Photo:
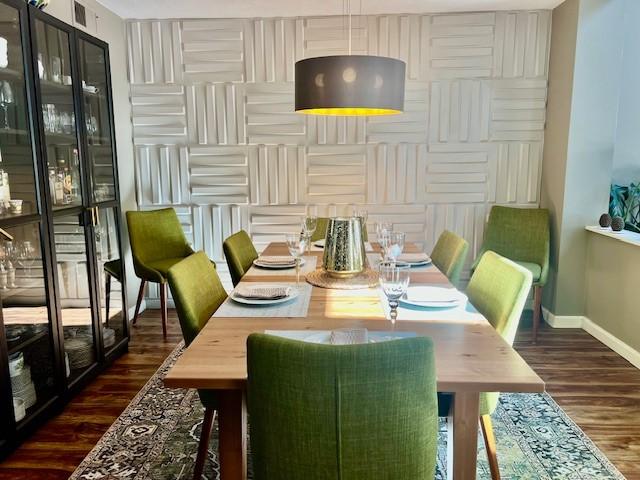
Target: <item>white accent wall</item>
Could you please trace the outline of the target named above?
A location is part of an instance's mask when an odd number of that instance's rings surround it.
[[[538,206],[546,109],[551,12],[547,11],[505,11],[461,14],[355,16],[352,53],[397,57],[407,62],[405,113],[394,117],[345,118],[304,116],[294,113],[294,61],[313,56],[347,53],[343,17],[132,21],[127,25],[137,201],[143,211],[172,205],[177,211],[193,247],[204,250],[226,271],[222,250],[222,239],[241,228],[248,231],[259,249],[283,237],[283,233],[296,230],[307,207],[322,217],[350,212],[355,204],[369,211],[369,230],[377,220],[388,220],[429,252],[445,227],[462,235],[471,243],[470,261],[481,244],[485,220],[491,205]]]

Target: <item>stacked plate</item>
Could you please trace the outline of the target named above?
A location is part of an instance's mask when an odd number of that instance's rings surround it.
[[[291,256],[261,256],[256,259],[253,262],[254,265],[261,268],[272,269],[285,269],[294,268],[296,264],[295,258]],[[300,260],[300,266],[304,265],[305,261],[303,257]]]
[[[104,347],[108,349],[114,345],[116,340],[115,330],[110,328],[105,327],[104,329],[103,327],[103,337]]]
[[[431,258],[427,254],[422,252],[423,253],[402,253],[397,257],[397,261],[402,262],[408,263],[411,267],[424,266],[431,264],[432,262]]]
[[[65,340],[64,344],[65,350],[68,354],[70,367],[73,370],[85,368],[93,364],[95,358],[95,354],[91,337],[82,335],[79,335]]]
[[[11,375],[11,385],[14,399],[22,399],[24,403],[24,408],[27,409],[34,405],[37,399],[34,385],[31,376],[31,370],[29,366],[25,364],[15,375]]]
[[[419,286],[410,286],[405,296],[400,299],[400,303],[410,305],[415,307],[430,308],[454,308],[466,302],[467,298],[465,294],[453,288],[433,285],[423,285]]]
[[[234,301],[249,305],[271,305],[286,302],[297,297],[299,294],[298,290],[287,285],[269,284],[249,284],[245,285],[241,284],[232,291],[230,296]]]

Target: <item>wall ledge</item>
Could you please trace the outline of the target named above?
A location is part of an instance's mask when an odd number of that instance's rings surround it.
[[[598,234],[609,237],[622,242],[637,246],[640,246],[640,234],[626,230],[619,232],[614,232],[609,228],[605,228],[597,226],[586,226],[585,229],[590,232]]]
[[[585,316],[559,316],[555,315],[543,307],[543,317],[546,323],[553,328],[580,328],[585,331],[625,359],[640,370],[640,351],[637,351],[626,343],[598,325]]]

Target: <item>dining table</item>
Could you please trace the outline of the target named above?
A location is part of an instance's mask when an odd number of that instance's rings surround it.
[[[218,420],[220,476],[222,480],[244,480],[247,476],[247,420],[246,397],[247,376],[246,341],[250,333],[270,331],[331,331],[344,328],[365,328],[369,331],[385,331],[406,332],[431,338],[434,343],[438,392],[446,392],[452,396],[452,404],[447,421],[447,479],[472,480],[476,479],[478,443],[480,393],[485,392],[518,392],[539,393],[544,391],[544,382],[511,346],[497,332],[481,314],[453,314],[445,309],[434,309],[426,319],[398,319],[392,324],[378,288],[347,290],[321,288],[313,286],[306,316],[273,317],[269,316],[213,317],[178,359],[164,379],[166,387],[216,390],[218,400]],[[252,267],[241,280],[242,285],[247,282],[278,283],[296,281],[295,269],[271,272]],[[433,264],[425,268],[411,269],[410,285],[438,285],[453,288],[444,274]],[[261,254],[278,256],[290,254],[285,243],[273,242]],[[323,249],[315,248],[305,254],[307,258],[316,257],[315,268],[322,268]],[[417,244],[407,243],[404,248],[406,253],[423,251]],[[381,247],[373,242],[369,248],[378,253]]]

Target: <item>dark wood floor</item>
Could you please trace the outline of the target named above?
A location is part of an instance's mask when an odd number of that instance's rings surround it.
[[[543,327],[537,346],[529,343],[529,330],[524,326],[515,347],[545,381],[549,392],[569,415],[589,436],[629,480],[640,480],[640,371],[586,333],[578,329],[556,330]],[[180,333],[174,314],[170,312],[169,335],[165,342],[162,337],[158,311],[145,312],[133,330],[129,353],[118,360],[69,404],[61,414],[51,420],[0,465],[0,480],[55,480],[67,478],[180,340]]]

